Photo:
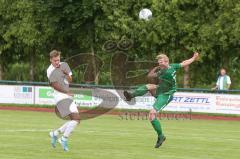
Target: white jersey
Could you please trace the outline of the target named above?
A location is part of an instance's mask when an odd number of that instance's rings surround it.
[[[66,78],[66,76],[63,72],[63,70],[71,76],[72,74],[71,70],[69,66],[66,62],[61,62],[60,65],[60,67],[56,68],[51,64],[48,68],[47,71],[47,76],[49,80],[50,83],[57,82],[65,91],[69,91],[69,83]],[[54,90],[54,99],[56,104],[60,101],[67,98],[72,98],[72,97],[64,93],[60,92],[56,90]]]

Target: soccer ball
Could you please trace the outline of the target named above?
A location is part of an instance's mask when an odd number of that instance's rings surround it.
[[[152,11],[149,9],[146,8],[142,9],[139,13],[139,19],[148,20],[151,18],[152,18]]]

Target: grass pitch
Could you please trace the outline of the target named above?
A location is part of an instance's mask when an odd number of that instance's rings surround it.
[[[0,159],[111,159],[174,159],[220,159],[224,158],[231,159],[240,159],[240,122],[234,121],[220,121],[198,120],[162,120],[161,122],[167,139],[165,143],[158,149],[153,148],[156,141],[156,135],[152,128],[151,124],[146,120],[123,120],[117,116],[102,116],[94,119],[82,121],[70,138],[69,143],[70,152],[64,152],[59,144],[54,150],[50,145],[50,138],[47,136],[50,130],[59,126],[65,122],[56,117],[54,113],[34,112],[12,111],[0,111],[1,120],[0,121]]]

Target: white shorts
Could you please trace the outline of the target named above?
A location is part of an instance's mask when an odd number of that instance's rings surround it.
[[[72,100],[74,99],[67,98],[65,99],[64,99],[60,101],[56,104],[58,110],[61,116],[62,117],[64,118],[65,117],[72,113],[79,113],[76,103]]]
[[[71,113],[79,113],[76,103],[73,101],[70,106],[69,108]]]

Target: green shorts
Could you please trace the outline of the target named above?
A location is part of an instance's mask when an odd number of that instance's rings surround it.
[[[153,103],[153,108],[158,112],[168,105],[171,101],[173,99],[173,95],[171,94],[160,94],[154,98],[156,98],[156,100],[154,104]]]

